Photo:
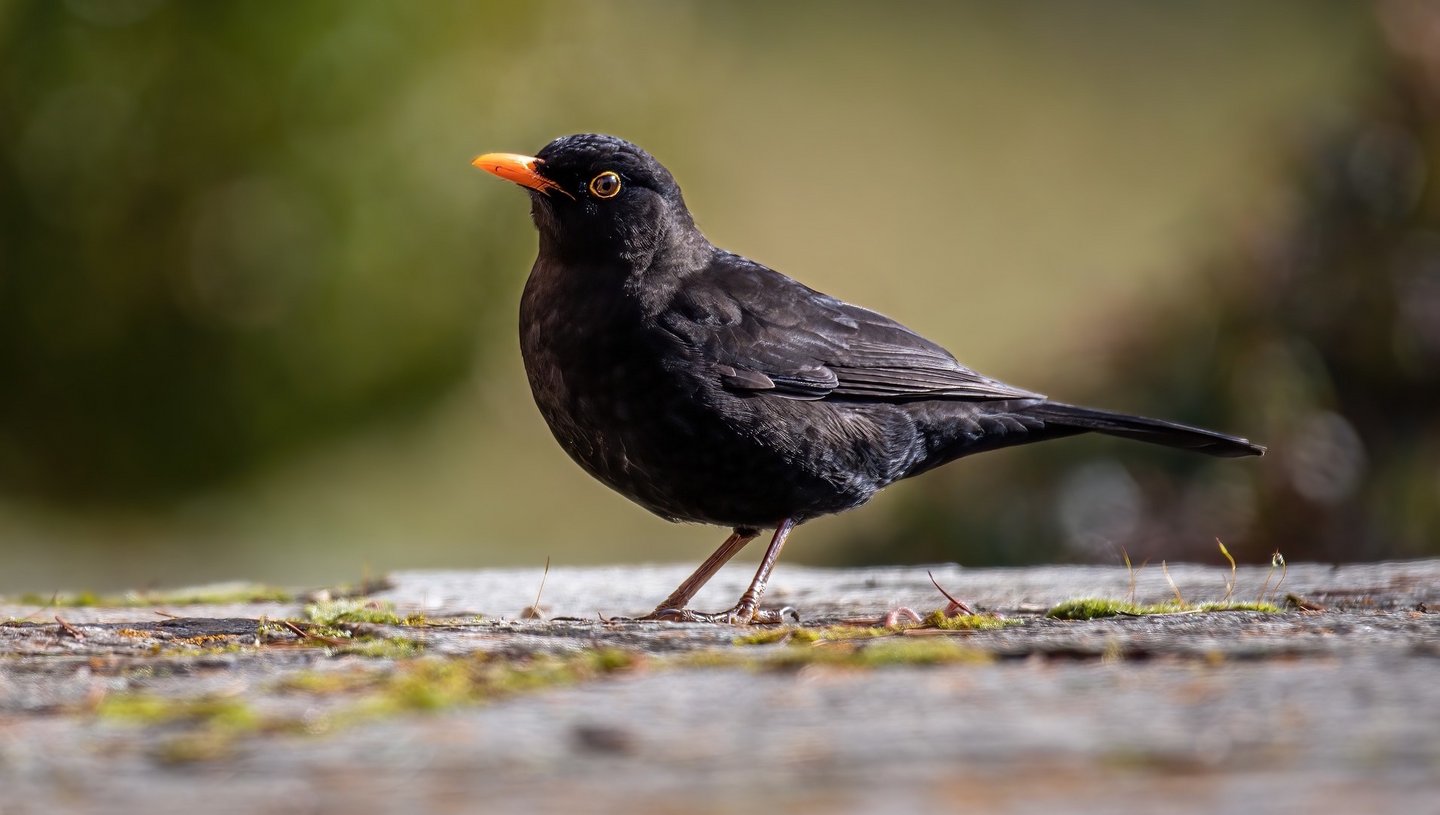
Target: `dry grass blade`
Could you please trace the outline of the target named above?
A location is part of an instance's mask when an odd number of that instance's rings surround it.
[[[57,605],[59,598],[59,591],[57,590],[52,596],[51,600],[45,605],[32,612],[21,619],[23,621],[30,621],[41,614]]]
[[[547,556],[542,574],[542,576],[535,600],[532,605],[522,610],[520,617],[526,620],[543,620],[544,616],[540,606],[540,601],[551,564],[551,558]]]
[[[1129,602],[1134,603],[1136,594],[1137,584],[1137,575],[1127,549],[1122,545],[1120,549],[1127,570],[1128,578],[1128,593],[1127,598]]]
[[[1180,590],[1168,571],[1168,567],[1166,562],[1162,560],[1162,571],[1176,598],[1177,603],[1182,606],[1188,605],[1184,600]]]
[[[1226,584],[1226,591],[1221,602],[1228,602],[1232,597],[1236,579],[1236,562],[1220,539],[1217,537],[1216,542],[1222,554],[1230,564],[1230,577]]]

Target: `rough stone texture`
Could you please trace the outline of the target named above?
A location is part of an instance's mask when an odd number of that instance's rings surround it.
[[[736,645],[737,630],[713,626],[603,622],[597,614],[641,614],[687,574],[685,566],[551,570],[541,604],[550,621],[518,621],[540,583],[540,570],[401,573],[368,600],[429,617],[426,627],[352,625],[354,635],[401,635],[423,641],[425,659],[515,661],[607,647],[649,655],[639,667],[434,710],[349,717],[368,682],[416,663],[344,654],[345,641],[321,642],[272,623],[256,645],[260,619],[304,618],[303,603],[202,606],[128,609],[1,607],[0,670],[0,812],[273,812],[919,812],[1434,812],[1440,794],[1440,614],[1440,560],[1348,566],[1292,565],[1281,589],[1324,609],[1270,614],[1227,612],[1064,622],[1041,618],[1043,610],[1068,597],[1130,595],[1125,569],[1062,567],[992,570],[934,567],[934,577],[954,595],[1022,623],[996,631],[894,633],[891,642],[927,637],[963,643],[989,659],[932,665],[758,667],[745,662],[823,645]],[[781,565],[766,600],[796,606],[809,625],[874,617],[903,604],[923,613],[945,605],[922,568],[823,570]],[[216,740],[183,721],[139,724],[102,714],[108,702],[138,695],[185,705],[198,699],[242,704],[266,723]],[[1169,574],[1189,602],[1223,596],[1229,569],[1173,565]],[[738,567],[720,575],[696,605],[721,609],[734,601],[750,575]],[[1158,566],[1138,574],[1136,600],[1157,602],[1173,595]],[[1254,600],[1268,569],[1240,569],[1234,597]],[[337,680],[336,689],[306,694],[286,689],[295,676]]]

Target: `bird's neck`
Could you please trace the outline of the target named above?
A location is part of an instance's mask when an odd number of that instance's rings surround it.
[[[669,223],[657,242],[654,251],[649,253],[648,258],[636,257],[633,267],[639,276],[652,276],[657,273],[685,275],[703,268],[709,263],[716,249],[687,218],[684,223]]]
[[[707,266],[717,250],[692,223],[662,221],[643,234],[610,234],[592,237],[588,240],[559,240],[557,235],[541,230],[539,257],[555,261],[557,267],[587,268],[589,276],[598,276],[613,285],[618,284],[628,289],[667,288],[669,283],[683,279]],[[599,279],[590,282],[604,284]]]

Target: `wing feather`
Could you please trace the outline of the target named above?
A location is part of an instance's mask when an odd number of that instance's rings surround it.
[[[687,281],[676,296],[675,308],[670,309],[665,327],[712,364],[722,385],[732,391],[790,398],[867,401],[907,401],[923,399],[987,400],[1036,399],[1042,396],[981,375],[957,362],[948,351],[888,317],[817,292],[775,271],[727,253],[720,253],[709,268]]]

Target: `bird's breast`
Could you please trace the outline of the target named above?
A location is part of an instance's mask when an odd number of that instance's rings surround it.
[[[592,476],[655,513],[671,519],[734,525],[765,526],[789,516],[811,517],[861,504],[892,478],[884,468],[872,472],[875,418],[844,406],[728,392],[722,386],[714,363],[626,297],[567,282],[548,272],[532,275],[521,301],[521,351],[536,404],[561,447]]]

